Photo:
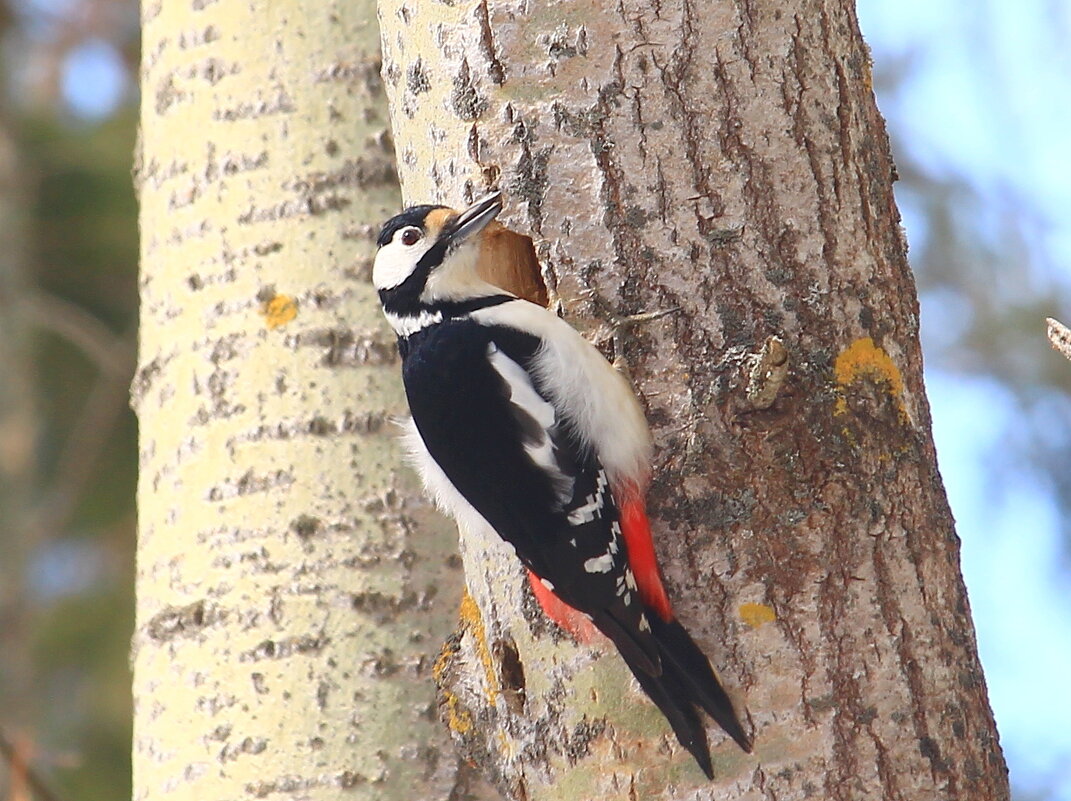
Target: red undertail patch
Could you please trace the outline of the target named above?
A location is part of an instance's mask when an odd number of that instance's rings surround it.
[[[533,594],[547,616],[562,628],[572,634],[577,641],[586,645],[590,644],[594,641],[597,630],[591,621],[581,612],[566,604],[544,585],[541,581],[530,569],[528,575]]]
[[[663,621],[670,622],[674,617],[671,605],[662,582],[643,498],[633,493],[626,493],[620,505],[621,526],[628,550],[630,565],[636,579],[641,598],[647,607],[656,611]]]

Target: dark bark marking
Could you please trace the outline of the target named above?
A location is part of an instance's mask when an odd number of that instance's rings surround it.
[[[300,538],[305,539],[310,538],[322,530],[322,521],[316,517],[306,514],[302,514],[291,522],[290,527]]]
[[[750,40],[757,35],[757,13],[751,0],[738,0],[737,5],[740,22],[737,28],[737,43],[739,47],[739,51],[748,69],[750,82],[755,83],[758,65],[751,51]]]
[[[398,359],[396,347],[393,341],[386,341],[384,335],[359,332],[341,328],[321,328],[302,331],[287,340],[293,347],[311,347],[324,350],[321,364],[330,367],[339,367],[372,366],[395,364]]]
[[[331,639],[322,633],[317,635],[297,635],[277,640],[266,639],[256,646],[240,654],[238,658],[238,662],[256,662],[266,659],[280,659],[287,658],[294,654],[319,654]]]
[[[834,210],[827,193],[826,182],[816,144],[808,136],[808,118],[805,100],[808,94],[804,76],[809,74],[807,67],[807,51],[802,41],[803,29],[800,16],[794,15],[795,32],[792,36],[792,73],[796,76],[799,86],[798,99],[793,117],[795,139],[805,151],[815,186],[820,229],[823,239],[823,260],[829,265],[834,264],[837,253],[837,230]]]
[[[415,611],[424,613],[431,607],[431,602],[437,595],[436,588],[430,587],[421,594],[410,590],[405,592],[400,596],[388,595],[375,591],[357,593],[351,596],[351,603],[354,610],[370,616],[380,626],[395,619],[400,615]]]
[[[171,106],[189,97],[189,93],[180,90],[175,86],[173,73],[170,73],[158,83],[155,93],[155,110],[158,115],[163,115],[169,110]]]
[[[459,69],[458,74],[454,76],[451,97],[451,106],[457,116],[465,121],[476,121],[487,108],[487,103],[478,93],[473,81],[467,58],[463,57]],[[478,156],[472,155],[473,160],[479,162]]]
[[[214,606],[210,606],[202,599],[184,606],[168,606],[153,616],[145,625],[145,632],[153,640],[160,643],[168,642],[178,639],[196,636],[199,632],[223,618],[223,613]]]
[[[232,121],[244,119],[254,119],[264,116],[279,114],[290,114],[297,110],[297,105],[284,89],[278,88],[274,94],[266,97],[261,96],[254,100],[240,102],[228,108],[217,109],[213,111],[212,116],[214,120]],[[259,91],[255,94],[260,95]]]
[[[130,405],[136,411],[142,400],[149,391],[155,381],[162,372],[164,367],[173,357],[166,357],[156,356],[138,368],[131,383],[130,392]]]
[[[421,94],[430,90],[431,86],[427,72],[423,65],[423,60],[418,56],[414,62],[406,69],[406,87],[408,91],[415,95]]]
[[[596,105],[574,119],[586,133],[596,167],[601,175],[600,199],[603,211],[603,222],[610,233],[615,263],[631,266],[629,279],[620,288],[620,298],[626,308],[610,310],[616,314],[637,312],[636,298],[641,288],[659,285],[652,269],[661,261],[657,253],[643,241],[637,232],[646,222],[646,217],[637,217],[637,207],[629,202],[629,197],[637,190],[628,181],[625,173],[615,160],[613,154],[617,143],[608,129],[620,105],[620,97],[627,99],[625,78],[623,72],[624,52],[617,46],[612,67],[613,79],[599,88]],[[672,308],[677,305],[662,297],[659,308]],[[635,331],[634,338],[638,341],[642,340],[643,332]]]
[[[542,204],[549,182],[547,167],[553,151],[552,147],[534,147],[538,137],[535,132],[537,121],[527,120],[518,113],[515,118],[512,134],[513,140],[520,146],[520,155],[507,187],[511,194],[525,201],[533,230],[537,234],[542,234]]]
[[[488,74],[495,85],[502,85],[505,81],[505,68],[497,56],[487,0],[481,0],[474,12],[477,23],[480,29],[480,47],[482,54],[488,59]]]

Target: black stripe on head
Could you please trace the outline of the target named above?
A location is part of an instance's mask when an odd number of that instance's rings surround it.
[[[405,227],[414,226],[424,230],[427,216],[433,211],[446,208],[445,206],[428,204],[409,207],[400,214],[387,221],[381,230],[377,239],[377,246],[382,247],[390,242],[397,231]]]

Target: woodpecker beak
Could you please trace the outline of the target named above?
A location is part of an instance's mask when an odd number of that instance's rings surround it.
[[[477,201],[463,211],[456,217],[451,226],[451,230],[445,234],[450,248],[456,247],[469,238],[483,230],[503,209],[502,193],[497,191]]]

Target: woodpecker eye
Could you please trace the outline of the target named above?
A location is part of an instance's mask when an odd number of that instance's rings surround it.
[[[403,230],[401,234],[401,240],[404,245],[409,246],[416,244],[421,238],[421,234],[418,228],[409,227]]]

